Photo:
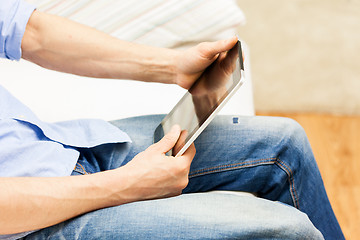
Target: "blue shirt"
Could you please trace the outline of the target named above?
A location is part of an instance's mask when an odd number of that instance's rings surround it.
[[[70,175],[75,166],[79,156],[79,153],[76,148],[89,148],[104,144],[130,142],[128,135],[106,121],[93,119],[87,119],[53,123],[46,123],[37,118],[33,112],[10,94],[7,90],[0,86],[0,177],[19,176],[66,176]],[[16,60],[21,59],[21,43],[25,28],[31,14],[34,11],[35,7],[21,0],[0,0],[0,57]]]

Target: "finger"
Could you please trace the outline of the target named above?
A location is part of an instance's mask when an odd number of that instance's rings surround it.
[[[186,130],[182,130],[180,134],[179,138],[177,142],[173,148],[173,153],[172,151],[173,156],[176,156],[177,154],[185,144],[185,141],[188,135],[188,131]]]
[[[220,60],[220,64],[224,72],[228,75],[232,74],[236,67],[236,61],[237,59],[239,54],[238,47],[235,48],[235,47],[230,50],[231,51],[226,52],[226,54],[223,59]]]
[[[228,51],[233,48],[238,41],[238,37],[234,36],[233,37],[223,40],[222,40],[215,42],[219,48],[220,52],[223,52]]]
[[[151,146],[153,150],[159,151],[162,153],[166,153],[172,149],[175,145],[179,138],[181,130],[179,125],[174,125],[171,129],[160,141],[156,143]]]
[[[192,161],[195,156],[196,153],[196,149],[194,144],[193,142],[181,157],[183,159],[187,161],[189,166],[190,166],[190,165]]]
[[[239,39],[235,36],[233,37],[225,40],[221,40],[214,42],[205,42],[198,45],[200,54],[203,58],[212,60],[216,58],[217,57],[219,53],[227,51],[234,47],[238,40]]]

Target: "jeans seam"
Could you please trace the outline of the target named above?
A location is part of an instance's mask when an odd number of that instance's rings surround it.
[[[297,192],[295,188],[294,177],[292,176],[294,176],[293,172],[289,166],[284,162],[278,158],[275,164],[276,164],[284,171],[285,171],[288,176],[288,179],[290,187],[290,194],[292,198],[294,205],[297,209],[300,209],[298,198],[298,196]]]
[[[293,176],[293,172],[289,166],[284,162],[278,158],[267,158],[265,159],[261,159],[253,160],[241,163],[236,163],[217,166],[194,171],[189,173],[189,178],[197,177],[200,176],[208,174],[227,171],[232,170],[257,166],[261,165],[265,165],[274,164],[284,171],[288,177],[289,184],[290,190],[289,188],[290,194],[294,205],[298,210],[299,208],[298,195],[296,190]]]
[[[256,166],[262,164],[270,164],[275,163],[277,158],[269,158],[265,159],[261,159],[253,160],[241,163],[237,163],[222,165],[214,167],[206,168],[199,170],[191,172],[190,171],[189,178],[190,178],[217,172],[224,171],[241,168],[246,167]]]
[[[77,162],[75,167],[74,170],[75,171],[79,173],[84,175],[88,175],[89,174],[85,169],[82,164],[81,164]],[[81,168],[80,170],[78,167],[78,166]]]

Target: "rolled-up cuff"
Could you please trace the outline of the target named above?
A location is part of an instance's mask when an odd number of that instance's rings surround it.
[[[12,60],[18,60],[22,57],[21,45],[22,39],[28,22],[31,15],[36,7],[22,0],[16,1],[10,1],[9,9],[4,9],[7,10],[7,15],[10,16],[8,19],[3,19],[3,25],[1,33],[4,46],[4,52],[0,53],[0,57],[3,57]]]

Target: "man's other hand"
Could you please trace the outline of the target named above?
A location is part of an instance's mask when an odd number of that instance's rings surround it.
[[[176,64],[178,75],[177,73],[176,84],[186,89],[189,89],[195,81],[199,78],[206,68],[210,65],[216,60],[220,53],[228,51],[233,47],[234,47],[238,40],[236,36],[225,40],[221,40],[214,42],[204,42],[179,54],[176,59]]]

